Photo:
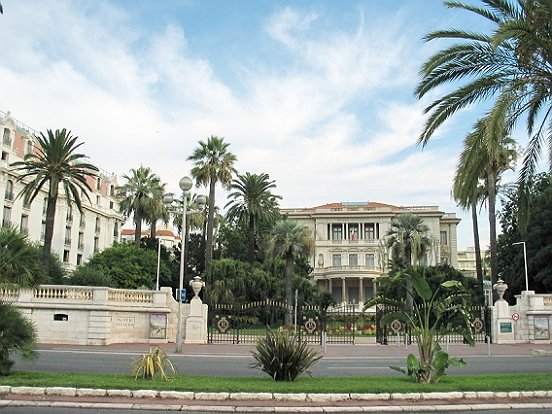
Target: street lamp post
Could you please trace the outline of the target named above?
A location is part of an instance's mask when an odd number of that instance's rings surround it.
[[[528,283],[528,275],[527,260],[526,245],[525,241],[520,241],[522,242],[516,242],[512,244],[514,245],[518,245],[522,244],[523,245],[524,257],[525,278],[525,285],[526,289],[524,290],[528,291],[529,290]]]
[[[185,248],[186,239],[185,238],[186,220],[187,208],[187,198],[189,190],[193,187],[193,180],[186,176],[179,180],[179,186],[182,190],[181,211],[182,217],[182,229],[180,263],[179,281],[178,306],[176,344],[176,353],[182,353],[182,307],[181,292],[183,291]],[[172,194],[165,194],[163,198],[164,204],[168,207],[175,201]],[[205,198],[202,196],[198,196],[198,204],[204,203]]]

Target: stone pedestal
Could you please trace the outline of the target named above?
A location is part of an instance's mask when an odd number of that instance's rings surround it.
[[[509,304],[504,300],[502,299],[495,302],[493,309],[493,342],[497,344],[511,344],[515,343],[515,324],[511,317]]]
[[[190,301],[190,313],[185,322],[185,335],[184,344],[207,344],[207,311],[208,306],[203,304],[201,300],[196,296]]]

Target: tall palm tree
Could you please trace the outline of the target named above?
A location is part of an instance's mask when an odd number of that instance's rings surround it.
[[[206,234],[205,268],[212,259],[213,251],[213,239],[215,207],[215,192],[216,184],[219,183],[225,188],[229,187],[231,183],[233,174],[236,172],[234,164],[237,159],[235,155],[228,151],[229,143],[224,143],[224,138],[211,135],[206,141],[199,140],[199,145],[188,159],[194,162],[194,166],[191,171],[198,187],[202,185],[209,187],[208,204],[208,214]]]
[[[473,131],[465,137],[464,146],[456,173],[453,189],[457,195],[463,196],[470,195],[470,202],[475,202],[477,196],[476,189],[482,179],[484,183],[485,195],[488,201],[488,208],[490,235],[491,273],[491,283],[494,285],[498,279],[498,270],[496,236],[496,195],[500,175],[511,167],[516,158],[515,141],[508,135],[505,127],[500,129],[490,128],[485,120],[479,120],[475,125]]]
[[[260,220],[273,221],[278,215],[278,200],[282,198],[271,193],[271,189],[276,187],[275,181],[269,179],[269,175],[265,173],[259,174],[252,174],[247,172],[243,175],[239,174],[233,181],[230,187],[232,192],[228,196],[229,200],[225,207],[229,207],[227,214],[227,218],[232,221],[246,223],[248,230],[248,262],[255,262],[256,239],[258,236],[258,226]]]
[[[425,145],[440,125],[460,110],[476,102],[494,99],[494,103],[487,120],[490,126],[494,125],[493,119],[501,119],[506,113],[506,127],[509,131],[522,115],[526,115],[526,124],[530,139],[524,158],[520,179],[525,182],[533,173],[545,139],[549,142],[547,148],[552,146],[552,34],[550,23],[552,19],[552,3],[548,0],[480,0],[482,7],[455,1],[444,1],[445,5],[450,8],[461,9],[482,17],[493,24],[494,28],[490,34],[478,33],[468,29],[452,29],[435,31],[425,37],[426,42],[441,39],[457,41],[432,56],[421,67],[422,79],[416,89],[416,96],[421,98],[434,89],[449,83],[465,82],[425,107],[429,116],[418,142]],[[501,127],[496,125],[498,134]]]
[[[295,260],[300,257],[308,257],[312,252],[314,248],[314,239],[311,231],[305,226],[300,225],[293,220],[285,219],[276,223],[272,232],[272,237],[269,242],[269,251],[273,256],[281,258],[285,260],[285,298],[288,309],[286,313],[285,321],[286,325],[292,325],[292,315],[291,311],[293,302],[293,280]]]
[[[55,221],[56,207],[59,196],[59,187],[62,186],[64,195],[68,205],[74,202],[82,214],[81,193],[90,201],[88,192],[92,190],[86,178],[95,178],[99,170],[93,165],[84,161],[87,157],[83,154],[76,152],[83,143],[77,143],[78,138],[65,129],[55,131],[47,130],[47,136],[42,133],[35,138],[39,145],[36,153],[27,153],[23,160],[11,164],[15,171],[22,172],[17,181],[26,183],[18,196],[22,196],[25,204],[31,203],[44,188],[47,193],[47,202],[43,258],[44,268],[49,269],[50,258]]]
[[[163,185],[159,177],[148,167],[139,166],[139,168],[130,170],[130,175],[124,175],[123,177],[127,182],[118,188],[117,194],[120,201],[120,211],[127,217],[132,216],[135,226],[135,243],[136,247],[140,246],[142,226],[142,221],[151,219],[154,208],[155,200],[163,195]]]
[[[425,253],[428,251],[431,245],[431,240],[429,236],[429,227],[423,223],[423,219],[416,215],[409,213],[403,213],[392,218],[390,229],[386,232],[387,242],[386,240],[387,248],[392,249],[392,259],[395,266],[402,267],[416,266]],[[406,281],[406,298],[405,302],[408,310],[413,309],[413,297],[412,282],[411,278],[407,276]]]
[[[155,240],[156,234],[157,224],[158,220],[163,220],[166,224],[169,220],[169,213],[164,205],[163,200],[163,196],[165,192],[165,183],[160,183],[160,185],[156,187],[151,202],[151,208],[147,217],[146,220],[150,225],[150,238]]]

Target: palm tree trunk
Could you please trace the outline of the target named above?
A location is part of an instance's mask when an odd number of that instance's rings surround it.
[[[155,239],[156,238],[156,234],[157,220],[152,220],[151,224],[150,225],[150,237],[151,239]]]
[[[250,214],[249,216],[248,231],[248,261],[252,264],[255,260],[255,225],[254,216]]]
[[[135,216],[135,240],[134,238],[135,245],[136,247],[140,247],[141,239],[141,233],[142,221],[141,217],[137,216]]]
[[[210,180],[209,191],[209,207],[207,225],[206,243],[205,258],[205,269],[207,269],[208,265],[212,259],[213,255],[213,239],[214,221],[215,199],[215,193],[216,179],[212,176]]]
[[[55,217],[56,207],[58,195],[57,193],[57,189],[51,189],[49,193],[47,204],[46,218],[45,227],[44,244],[43,255],[43,264],[45,269],[49,274],[50,256],[51,252],[53,235],[54,231]]]
[[[481,255],[481,249],[480,245],[478,224],[477,211],[477,205],[473,202],[471,206],[473,232],[475,253],[476,271],[477,279],[480,287],[480,291],[482,295],[484,295],[483,274]]]
[[[288,253],[286,256],[285,279],[285,295],[287,308],[285,316],[285,326],[291,326],[293,322],[292,319],[293,290],[293,283],[294,263],[294,259],[293,255]]]
[[[490,253],[491,281],[491,285],[494,286],[498,279],[498,268],[497,251],[496,228],[496,175],[492,172],[488,172],[488,190],[489,196],[488,200],[489,204],[489,213],[488,211],[489,218],[490,240]]]

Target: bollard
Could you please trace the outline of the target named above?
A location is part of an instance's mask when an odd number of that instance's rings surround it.
[[[490,336],[486,336],[487,346],[487,351],[489,358],[491,355],[491,340]]]

